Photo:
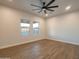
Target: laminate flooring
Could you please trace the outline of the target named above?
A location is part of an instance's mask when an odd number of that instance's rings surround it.
[[[25,44],[12,47],[0,50],[0,58],[5,58],[10,59],[8,58],[13,59],[79,59],[79,46],[69,44],[55,41],[51,40],[43,39],[45,40],[40,40],[38,41]]]

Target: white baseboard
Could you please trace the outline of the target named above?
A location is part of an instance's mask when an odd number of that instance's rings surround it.
[[[53,40],[65,43],[73,44],[74,45],[78,45],[79,47],[79,43],[72,42],[61,40],[59,40],[55,38],[48,38],[49,40]]]
[[[3,49],[15,46],[25,44],[32,42],[39,41],[39,40],[43,40],[44,39],[39,39],[37,40],[33,40],[22,42],[14,44],[4,46],[0,46],[0,49]],[[46,39],[58,41],[71,44],[78,45],[79,45],[79,43],[70,42],[61,40],[59,40],[55,38],[48,38]]]
[[[3,49],[15,46],[24,44],[37,41],[39,40],[43,40],[44,39],[40,39],[36,40],[33,40],[22,42],[14,44],[4,46],[0,46],[0,49]]]

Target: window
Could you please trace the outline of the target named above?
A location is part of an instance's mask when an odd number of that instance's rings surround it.
[[[33,27],[32,25],[33,33],[34,35],[38,35],[39,33],[39,22],[37,21],[33,21]]]
[[[30,31],[30,21],[29,21],[25,19],[21,19],[21,24],[20,22],[21,30],[21,35],[24,36],[28,36]]]

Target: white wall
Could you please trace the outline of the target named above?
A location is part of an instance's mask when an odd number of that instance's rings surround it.
[[[5,48],[5,47],[19,44],[28,42],[33,41],[40,40],[41,39],[45,39],[45,23],[44,19],[41,18],[30,14],[26,12],[21,11],[14,9],[4,6],[0,5],[0,48]],[[25,18],[31,21],[32,22],[34,20],[39,20],[40,24],[40,35],[35,37],[32,35],[32,33],[30,33],[30,35],[27,37],[23,38],[20,34],[20,19],[23,19],[21,18]]]
[[[64,42],[71,43],[79,45],[79,11],[78,11],[71,13],[58,16],[54,17],[51,18],[47,20],[47,28],[48,34],[48,38],[55,40]],[[57,39],[52,39],[55,38]]]

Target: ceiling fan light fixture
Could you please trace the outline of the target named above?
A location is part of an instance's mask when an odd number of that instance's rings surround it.
[[[44,12],[46,9],[43,9]]]
[[[48,14],[45,14],[45,16],[48,16]]]
[[[70,5],[65,8],[67,10],[68,10],[72,7]]]
[[[42,5],[43,6],[40,6],[32,4],[30,5],[32,6],[40,8],[40,11],[38,13],[42,12],[46,15],[44,16],[48,16],[47,11],[55,12],[54,11],[52,8],[58,8],[60,6],[56,5],[52,6],[50,5],[56,1],[54,0],[52,0],[47,3],[42,1],[43,0],[40,0],[40,1]]]

